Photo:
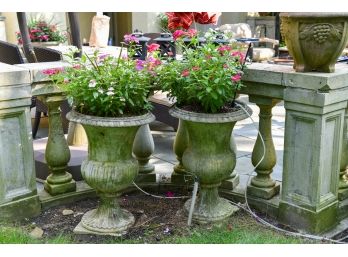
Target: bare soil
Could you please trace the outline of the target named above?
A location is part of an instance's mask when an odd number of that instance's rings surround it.
[[[187,231],[187,217],[183,211],[182,207],[186,199],[162,199],[151,197],[139,192],[135,192],[122,196],[119,200],[121,207],[131,212],[135,218],[135,225],[127,231],[129,232],[118,239],[121,241],[130,239],[133,240],[139,240],[139,243],[159,243],[168,236],[179,235],[184,235]],[[107,243],[115,240],[117,238],[110,236],[86,235],[73,234],[73,230],[81,220],[84,213],[97,207],[99,201],[97,197],[80,201],[65,205],[54,207],[44,211],[37,217],[28,221],[32,228],[36,226],[44,230],[43,238],[50,238],[61,235],[70,235],[75,243]],[[63,210],[71,210],[75,213],[68,215],[63,215]]]

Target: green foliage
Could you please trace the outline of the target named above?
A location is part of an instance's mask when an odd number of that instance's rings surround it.
[[[170,97],[175,97],[179,107],[187,105],[198,106],[205,112],[210,113],[218,113],[227,102],[233,101],[237,90],[242,86],[241,79],[244,62],[244,54],[232,44],[226,45],[219,45],[213,42],[212,38],[208,38],[206,43],[200,45],[196,31],[192,30],[185,32],[180,30],[173,33],[173,36],[176,40],[176,44],[182,48],[183,52],[183,60],[172,59],[165,65],[161,66],[158,70],[158,83],[162,88],[163,91],[168,91]],[[184,36],[192,36],[189,41],[184,41]]]
[[[136,45],[131,43],[128,56],[121,56],[122,50],[117,58],[100,54],[96,51],[93,56],[83,55],[80,60],[75,60],[71,52],[70,59],[71,66],[63,70],[47,70],[43,73],[50,75],[52,80],[65,92],[76,110],[81,113],[89,115],[105,117],[113,117],[135,115],[140,115],[151,109],[148,97],[152,88],[153,79],[154,75],[153,70],[160,62],[156,57],[156,51],[151,52],[146,61],[136,60],[132,58]]]

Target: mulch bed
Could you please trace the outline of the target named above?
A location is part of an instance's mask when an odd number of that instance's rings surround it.
[[[165,238],[169,236],[186,234],[187,230],[187,217],[182,209],[184,202],[188,199],[160,199],[145,195],[139,192],[134,192],[120,197],[120,203],[121,207],[131,212],[135,218],[135,223],[133,227],[129,229],[127,234],[123,235],[120,240],[134,239],[139,240],[139,243],[159,243]],[[27,222],[31,223],[31,227],[37,226],[44,231],[43,239],[63,235],[70,235],[75,243],[106,243],[115,239],[115,237],[109,236],[87,235],[82,235],[74,234],[73,230],[80,221],[84,213],[97,207],[98,203],[98,198],[93,198],[80,201],[65,205],[54,207],[42,212],[38,217],[31,219]],[[71,210],[75,213],[68,215],[63,215],[63,210]]]

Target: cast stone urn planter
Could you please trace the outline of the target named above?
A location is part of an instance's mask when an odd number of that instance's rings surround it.
[[[307,13],[297,13],[280,13],[281,23],[281,29],[282,35],[285,39],[286,44],[290,54],[294,60],[294,69],[298,72],[308,72],[312,71],[325,72],[334,72],[337,59],[341,54],[347,44],[348,38],[348,13],[317,13],[313,12]]]
[[[72,111],[67,114],[67,118],[71,121],[82,124],[86,132],[88,140],[88,157],[83,162],[81,166],[81,172],[84,179],[88,185],[95,189],[100,199],[99,207],[85,213],[79,225],[75,228],[74,232],[79,233],[85,233],[108,235],[121,235],[130,227],[134,224],[134,216],[126,210],[120,208],[118,201],[118,197],[125,188],[129,187],[138,173],[138,163],[132,156],[132,148],[134,139],[137,131],[140,126],[149,123],[155,119],[154,115],[149,113],[139,116],[116,118],[112,118],[89,116]]]
[[[241,109],[234,112],[214,114],[196,113],[174,107],[169,110],[171,115],[180,119],[184,124],[188,133],[188,145],[182,156],[182,161],[184,168],[188,171],[193,173],[198,177],[200,186],[199,193],[196,199],[193,215],[193,220],[199,223],[206,223],[223,221],[238,209],[230,204],[227,200],[219,197],[218,192],[218,188],[223,180],[231,174],[231,167],[234,167],[236,162],[236,154],[231,150],[230,143],[232,130],[237,121],[247,118],[249,116]],[[251,116],[252,110],[243,103],[239,102],[247,111]],[[189,211],[191,203],[191,198],[185,204],[184,208]]]

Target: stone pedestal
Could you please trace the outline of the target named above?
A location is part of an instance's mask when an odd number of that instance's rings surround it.
[[[347,198],[348,198],[348,176],[347,172],[348,164],[348,111],[347,108],[345,112],[344,123],[342,141],[342,149],[340,165],[339,180],[338,200],[343,200]]]
[[[337,217],[338,205],[338,187],[341,151],[341,145],[345,110],[347,106],[346,96],[348,92],[334,89],[339,85],[339,79],[331,80],[325,75],[319,74],[316,79],[327,80],[324,84],[325,91],[296,88],[289,87],[285,89],[284,96],[286,113],[285,132],[283,178],[281,198],[279,209],[279,217],[281,221],[299,229],[313,233],[320,233],[334,226],[338,221]],[[298,78],[303,80],[304,76],[299,74]],[[295,82],[296,77],[291,82]]]
[[[30,75],[28,71],[17,67],[0,63],[0,146],[0,220],[17,220],[22,218],[35,216],[40,213],[41,207],[37,193],[34,168],[32,138],[30,110],[31,100],[31,94]]]

